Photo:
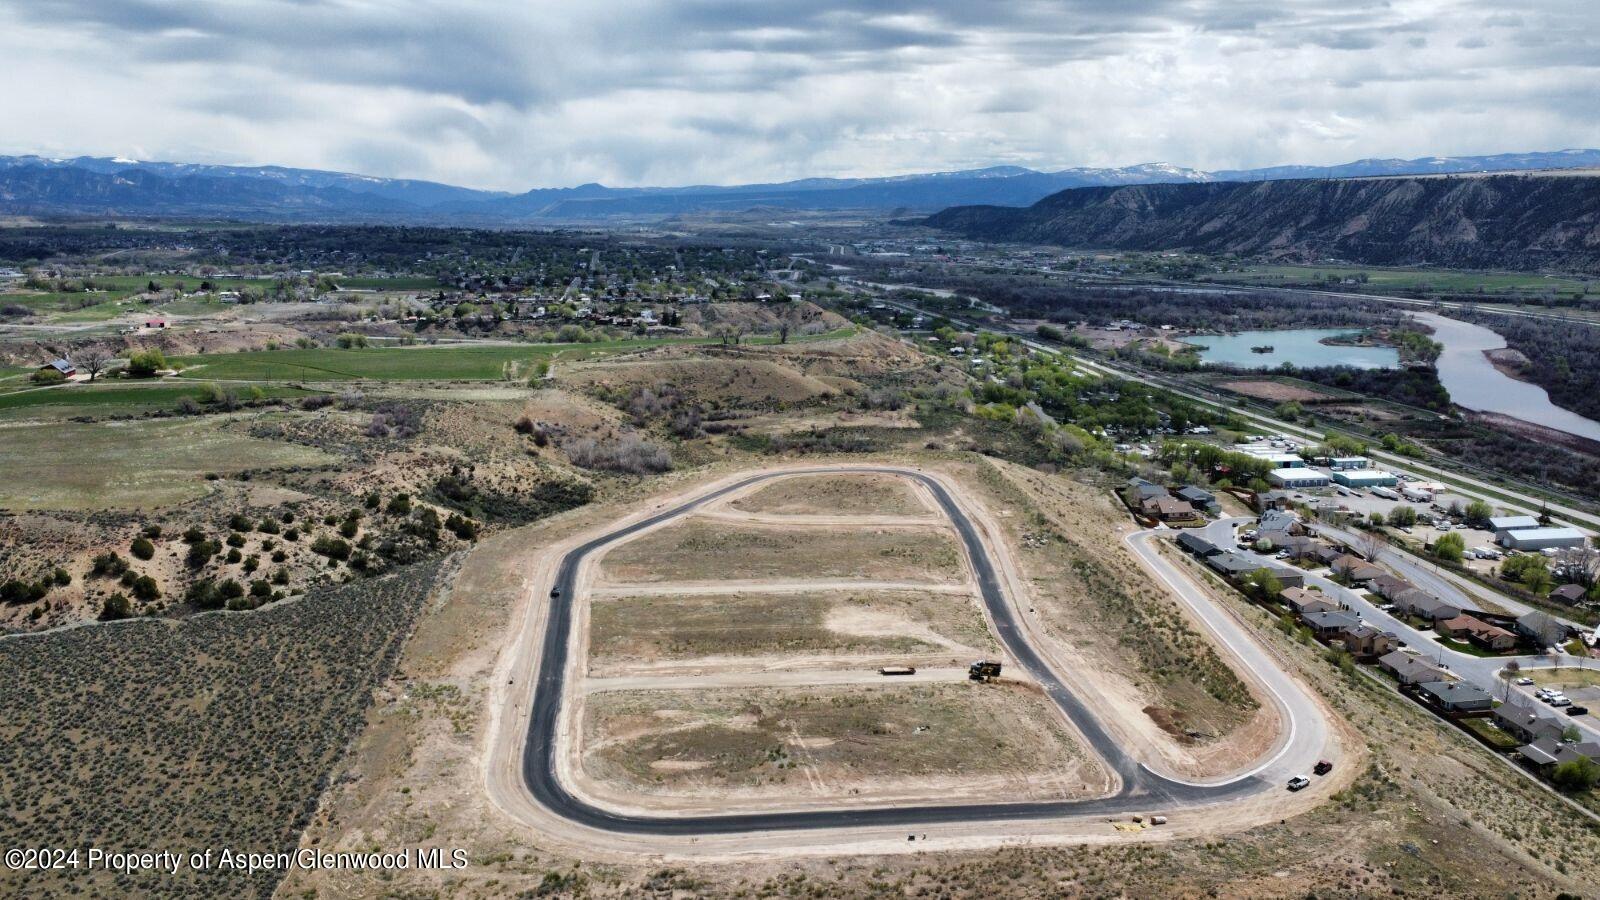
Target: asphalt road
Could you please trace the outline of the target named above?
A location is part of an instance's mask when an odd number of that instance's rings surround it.
[[[560,562],[554,582],[561,595],[550,602],[522,762],[522,775],[531,794],[543,807],[578,825],[617,833],[687,836],[886,825],[930,825],[935,823],[1043,819],[1209,805],[1285,788],[1262,772],[1215,784],[1193,784],[1164,777],[1139,764],[1112,737],[1095,714],[1065,686],[1025,638],[980,533],[940,482],[913,470],[884,467],[809,471],[875,471],[915,479],[929,490],[957,530],[971,560],[980,593],[1006,649],[1046,693],[1121,780],[1122,787],[1115,795],[1087,800],[876,807],[686,816],[645,816],[619,813],[598,807],[570,793],[557,775],[555,739],[564,693],[578,572],[583,559],[620,539],[682,515],[739,489],[790,473],[765,473],[734,483],[594,539],[572,550]],[[1308,744],[1322,734],[1322,717],[1299,687],[1240,632],[1230,646],[1240,641],[1255,648],[1255,655],[1243,657],[1278,696],[1293,691],[1300,703],[1286,711],[1296,717],[1310,714],[1315,722],[1290,721],[1292,732],[1300,727],[1295,759],[1286,761],[1281,751],[1277,763],[1298,765],[1322,748]],[[1191,589],[1179,589],[1187,603],[1211,605]]]

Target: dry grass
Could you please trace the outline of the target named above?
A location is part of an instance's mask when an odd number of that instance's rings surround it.
[[[982,652],[996,646],[974,599],[958,595],[897,592],[617,598],[594,601],[591,611],[591,665],[597,672],[620,662],[727,656],[839,653],[924,654],[963,649]]]
[[[0,454],[0,509],[90,509],[159,507],[198,497],[207,492],[203,474],[295,466],[321,466],[336,463],[336,458],[312,448],[251,437],[232,429],[219,417],[124,422],[56,423],[34,427],[11,427],[0,430],[5,452]]]
[[[869,689],[828,689],[612,692],[593,696],[586,718],[586,771],[592,776],[632,790],[689,795],[727,791],[811,798],[819,794],[840,794],[869,780],[1068,775],[1083,757],[1043,697],[1019,687],[962,683],[947,685],[886,686]]]
[[[943,532],[861,529],[790,529],[734,526],[692,519],[660,529],[609,552],[602,563],[605,580],[622,583],[649,583],[711,580],[846,578],[899,581],[954,581],[962,575],[962,558],[952,539]]]
[[[931,514],[931,510],[919,497],[905,479],[893,476],[867,473],[863,474],[830,474],[785,478],[731,503],[732,508],[748,512],[786,514],[915,516]]]

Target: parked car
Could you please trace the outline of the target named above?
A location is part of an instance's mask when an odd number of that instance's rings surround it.
[[[1287,789],[1292,792],[1302,790],[1310,785],[1310,779],[1304,776],[1297,776],[1290,779],[1287,784]]]
[[[1315,765],[1313,770],[1315,775],[1323,776],[1329,773],[1333,768],[1333,762],[1326,760],[1319,760]]]
[[[1550,704],[1555,707],[1569,707],[1573,705],[1572,701],[1564,695],[1558,694],[1550,699]]]
[[[1579,706],[1571,706],[1566,710],[1566,714],[1570,716],[1579,716],[1588,714],[1589,711],[1587,707]]]
[[[1553,690],[1546,688],[1539,688],[1534,693],[1535,697],[1543,701],[1548,701],[1551,696],[1555,693]]]
[[[1535,683],[1531,677],[1524,676],[1516,679],[1515,683],[1520,686],[1524,686],[1531,685]]]

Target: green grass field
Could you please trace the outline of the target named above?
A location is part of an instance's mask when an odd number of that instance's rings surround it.
[[[521,366],[523,378],[534,362],[545,360],[576,361],[672,344],[705,345],[717,342],[710,338],[647,338],[572,344],[447,345],[353,349],[316,348],[186,356],[173,360],[186,367],[182,377],[217,381],[283,381],[316,382],[360,380],[399,381],[438,380],[501,381],[508,366]],[[819,335],[790,339],[794,342],[842,337],[854,332],[851,328]],[[756,338],[747,343],[770,344],[773,338]]]
[[[60,412],[64,415],[79,415],[121,413],[135,413],[156,409],[172,409],[184,396],[199,401],[204,393],[203,385],[144,382],[124,383],[106,381],[93,384],[75,384],[35,390],[21,390],[0,394],[0,417],[18,410],[26,410],[30,414],[47,410]],[[269,398],[304,396],[312,392],[281,386],[263,386],[262,393]],[[240,392],[241,399],[248,399],[245,393]]]
[[[205,473],[231,474],[247,469],[332,464],[338,459],[313,448],[258,439],[224,430],[218,416],[109,423],[64,423],[5,430],[6,453],[0,453],[0,509],[63,509],[148,508],[181,502],[206,493]]]
[[[1536,273],[1493,272],[1417,269],[1392,269],[1352,266],[1319,266],[1255,265],[1246,267],[1244,271],[1213,274],[1211,280],[1268,285],[1291,284],[1298,285],[1321,284],[1327,277],[1352,278],[1365,273],[1369,281],[1363,285],[1333,285],[1336,289],[1380,292],[1386,290],[1427,290],[1472,294],[1481,291],[1488,295],[1519,295],[1568,294],[1600,289],[1600,280],[1587,280],[1580,277],[1548,276]]]

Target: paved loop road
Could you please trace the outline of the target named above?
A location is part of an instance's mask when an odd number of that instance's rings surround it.
[[[843,467],[782,471],[752,476],[596,538],[570,551],[560,562],[554,582],[561,595],[550,602],[522,762],[522,776],[536,802],[572,823],[614,833],[679,836],[722,835],[752,832],[960,822],[1046,819],[1214,804],[1284,788],[1260,775],[1247,775],[1220,784],[1194,784],[1166,778],[1140,765],[1107,731],[1097,716],[1062,683],[1023,635],[979,531],[939,481],[915,470],[890,467]],[[849,807],[822,810],[650,816],[620,813],[600,808],[569,792],[557,776],[555,743],[568,665],[568,652],[579,567],[588,555],[645,529],[679,517],[731,493],[763,481],[800,474],[826,474],[871,471],[914,479],[928,489],[955,527],[971,561],[982,598],[1006,648],[1120,778],[1122,788],[1111,796],[1079,800]],[[1290,680],[1278,669],[1256,674],[1280,684]],[[1284,709],[1292,718],[1298,710]]]

